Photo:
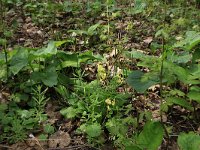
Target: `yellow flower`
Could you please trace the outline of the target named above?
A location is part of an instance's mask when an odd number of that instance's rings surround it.
[[[111,102],[112,106],[116,105],[115,104],[115,99]]]
[[[112,103],[112,102],[109,98],[105,100],[105,102],[107,105],[111,105]]]

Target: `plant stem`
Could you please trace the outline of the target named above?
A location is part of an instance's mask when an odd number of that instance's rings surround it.
[[[4,52],[5,56],[6,68],[6,78],[8,81],[8,74],[9,70],[8,63],[8,54],[6,49],[7,47],[6,46],[6,42],[4,45]]]

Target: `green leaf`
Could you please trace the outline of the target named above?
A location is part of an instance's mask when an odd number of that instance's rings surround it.
[[[187,96],[189,99],[197,101],[199,104],[200,102],[200,95],[199,91],[195,91],[194,90],[190,91],[187,95]]]
[[[106,127],[110,133],[110,134],[115,136],[120,134],[125,136],[127,132],[128,128],[127,129],[127,125],[126,125],[121,121],[120,121],[115,118],[111,118],[113,119],[109,119],[106,123]]]
[[[36,51],[33,51],[30,53],[36,56],[47,56],[51,55],[49,56],[54,55],[58,52],[57,51],[56,42],[52,41],[51,41],[47,44],[49,45],[45,48],[40,49]],[[58,46],[60,43],[57,43]]]
[[[54,133],[54,127],[49,124],[46,124],[44,127],[44,132],[48,134],[50,134]]]
[[[142,13],[146,7],[146,3],[142,0],[135,0],[134,2],[135,6],[133,8],[130,13],[133,14],[135,14]]]
[[[154,78],[158,78],[157,77],[153,77],[153,75],[151,78],[147,79],[144,80],[143,78],[145,74],[142,72],[138,70],[137,71],[133,71],[128,77],[127,79],[127,83],[134,88],[137,92],[144,93],[147,89],[153,85],[157,84],[158,83],[160,82]]]
[[[176,104],[181,106],[191,111],[193,111],[193,107],[192,106],[186,99],[175,97],[169,97],[166,99],[167,103],[171,105],[172,104]]]
[[[77,114],[78,113],[76,109],[72,107],[68,107],[68,108],[61,109],[60,112],[64,117],[69,118],[74,118]]]
[[[0,112],[5,112],[3,111],[7,110],[8,106],[7,104],[2,104],[4,103],[0,104]]]
[[[187,134],[185,133],[183,133],[178,136],[178,144],[180,148],[180,150],[199,150],[200,148],[200,136],[192,132],[191,132]]]
[[[144,149],[153,150],[157,150],[160,145],[161,145],[164,133],[164,130],[161,123],[159,122],[149,122],[147,123],[146,123],[143,130],[139,135],[137,141],[138,145]]]
[[[55,67],[49,67],[51,68],[47,68],[42,72],[33,72],[31,75],[31,79],[35,81],[36,82],[42,81],[44,84],[50,87],[55,86],[53,85],[57,85],[58,81],[58,75],[56,71]]]
[[[136,145],[131,145],[133,146],[127,146],[126,145],[125,150],[144,150],[140,148]]]
[[[58,58],[62,60],[61,64],[57,66],[57,69],[62,69],[68,67],[78,67],[79,65],[78,54],[73,54],[64,52],[60,52],[60,50],[57,55]]]
[[[54,41],[55,46],[58,47],[66,43],[67,42],[69,41],[66,40],[62,40],[64,41]]]
[[[94,34],[96,29],[98,28],[100,24],[98,23],[89,27],[87,33],[88,31],[88,35],[90,35],[90,36]]]
[[[28,50],[26,49],[20,48],[17,52],[11,59],[10,65],[10,69],[15,76],[23,67],[27,66],[28,62]]]
[[[167,58],[170,62],[177,63],[183,63],[183,64],[187,63],[192,60],[192,55],[188,52],[183,52],[185,53],[180,53],[182,54],[177,55],[173,53],[169,53],[169,56],[168,54]]]
[[[179,47],[183,48],[184,49],[189,51],[191,50],[200,43],[200,33],[195,31],[189,31],[187,32],[186,33],[186,37],[185,39],[178,42],[173,46],[174,48]]]
[[[187,83],[188,76],[189,74],[187,70],[185,68],[181,67],[180,66],[168,61],[164,61],[163,66],[164,69],[167,70],[168,74],[176,75],[176,78],[184,83]]]
[[[39,140],[43,141],[47,140],[48,136],[47,134],[40,134],[38,137]]]
[[[102,132],[101,129],[101,125],[97,123],[95,123],[91,125],[87,125],[86,127],[86,131],[85,131],[89,137],[96,137],[100,136],[101,132]]]

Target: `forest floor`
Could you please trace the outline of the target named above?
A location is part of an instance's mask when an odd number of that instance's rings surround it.
[[[128,14],[125,9],[127,5],[119,4],[116,10],[108,14],[106,12],[96,12],[93,10],[87,10],[83,8],[81,10],[64,12],[66,11],[55,11],[51,10],[46,12],[44,10],[32,12],[32,10],[23,10],[22,12],[20,7],[9,9],[6,13],[4,22],[5,21],[7,28],[13,32],[8,41],[7,50],[12,51],[17,46],[33,48],[40,48],[47,44],[51,40],[56,41],[68,39],[71,40],[73,32],[68,32],[71,30],[85,29],[85,32],[91,26],[98,23],[103,26],[104,26],[99,33],[91,34],[89,37],[84,35],[75,35],[76,39],[76,44],[70,44],[62,48],[63,51],[73,52],[85,52],[89,50],[92,50],[94,54],[99,54],[103,56],[107,59],[101,64],[108,70],[107,74],[113,74],[115,68],[123,69],[124,66],[130,70],[140,70],[148,73],[148,68],[140,67],[137,64],[139,60],[133,60],[125,58],[121,51],[130,51],[133,49],[139,50],[148,55],[152,55],[152,43],[156,41],[161,44],[162,39],[155,37],[159,25],[163,23],[161,16],[153,11],[140,12],[146,15],[140,15],[139,13],[135,15]],[[47,121],[58,130],[53,134],[49,136],[48,140],[40,141],[37,137],[42,131],[43,129],[37,131],[31,130],[28,135],[29,137],[21,142],[18,142],[14,144],[7,144],[3,141],[0,145],[0,150],[12,149],[19,150],[42,150],[46,149],[51,150],[69,150],[74,149],[87,150],[98,149],[88,144],[86,136],[83,134],[77,134],[76,129],[80,126],[81,122],[80,119],[69,119],[65,118],[60,114],[60,110],[63,106],[62,102],[56,100],[56,96],[50,94],[50,99],[45,106],[45,113],[48,117]],[[170,135],[166,135],[159,149],[162,150],[178,150],[177,139],[180,132],[199,131],[199,124],[194,120],[189,118],[191,112],[180,106],[174,106],[170,111],[162,114],[162,121],[166,126],[170,126]],[[129,102],[134,109],[132,115],[136,117],[138,112],[151,112],[152,120],[160,121],[160,109],[162,98],[160,94],[160,85],[158,84],[150,88],[146,94],[141,94],[134,91],[134,89],[126,84],[126,79],[124,79],[124,84],[119,85],[116,90],[119,94],[128,91],[131,95],[133,92],[135,96],[131,96]],[[82,65],[80,70],[88,72],[85,78],[85,82],[90,82],[96,79],[98,66],[96,62],[92,64]],[[0,103],[9,103],[13,88],[9,88],[6,84],[1,84]],[[112,150],[117,149],[113,144],[113,143],[106,139],[108,141],[100,148],[103,150]],[[162,50],[157,50],[153,55],[159,57]],[[143,119],[139,123],[138,130],[141,129],[144,124]],[[103,35],[107,36],[105,40],[101,40]],[[170,20],[166,20],[166,24],[170,24]],[[37,13],[46,13],[39,15]],[[88,42],[85,44],[85,39]],[[163,87],[167,89],[169,87]],[[185,87],[179,87],[180,89]]]

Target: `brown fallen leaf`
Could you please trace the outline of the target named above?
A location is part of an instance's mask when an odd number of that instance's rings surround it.
[[[153,37],[148,37],[144,40],[143,41],[144,43],[149,44],[153,41]]]
[[[59,131],[55,133],[49,137],[49,141],[48,142],[49,148],[63,148],[67,147],[70,143],[71,142],[71,138],[69,134],[67,132],[61,131]]]

